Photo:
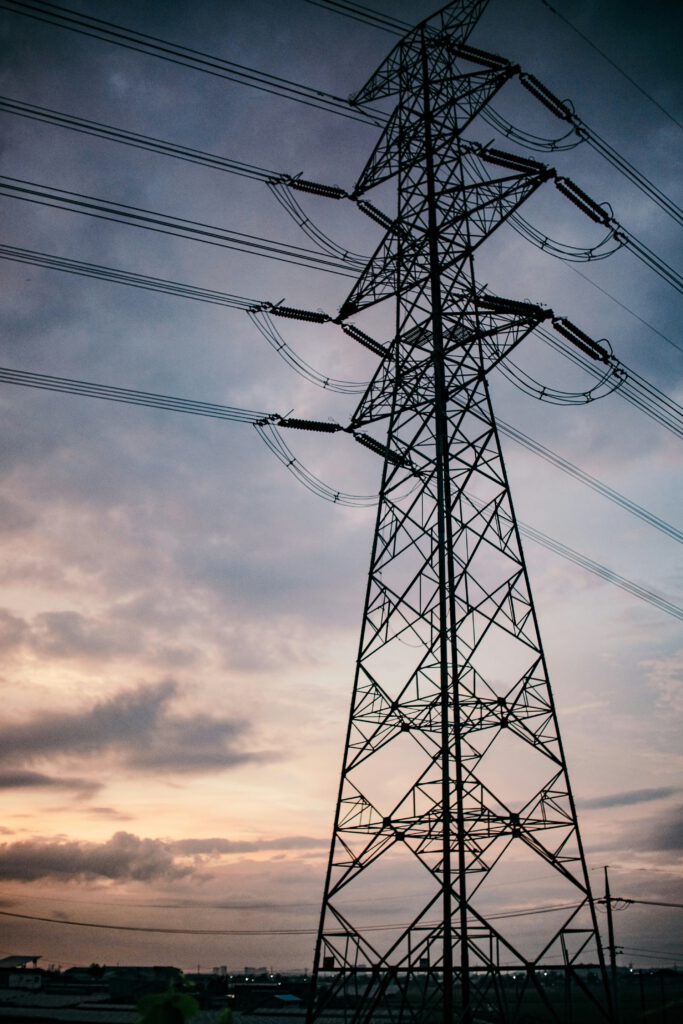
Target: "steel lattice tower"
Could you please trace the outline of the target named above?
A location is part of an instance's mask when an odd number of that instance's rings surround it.
[[[590,1021],[611,1018],[596,917],[543,650],[489,392],[488,375],[548,313],[539,306],[492,297],[474,282],[474,252],[549,176],[543,165],[464,142],[461,133],[511,75],[511,67],[465,45],[486,0],[456,0],[406,35],[354,99],[358,105],[396,97],[397,104],[353,194],[387,232],[342,308],[339,322],[389,298],[396,302],[396,333],[352,419],[353,431],[373,430],[385,457],[356,673],[315,961],[309,1021],[369,1022]],[[496,894],[507,887],[523,903],[520,876],[530,865],[544,895],[552,890],[559,908],[540,918],[495,916]],[[403,896],[395,906],[401,925],[367,927],[367,899]],[[385,217],[362,196],[390,180],[397,182],[397,216]],[[461,71],[464,50],[476,64],[474,70]],[[591,982],[580,965],[598,965]]]

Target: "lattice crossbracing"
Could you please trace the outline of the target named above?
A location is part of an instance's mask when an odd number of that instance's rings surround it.
[[[358,104],[395,95],[398,104],[355,189],[356,197],[394,179],[398,197],[396,216],[386,215],[386,233],[341,309],[341,321],[389,299],[396,304],[396,332],[352,418],[353,428],[374,432],[386,452],[345,753],[314,968],[314,996],[308,1020],[424,1022],[610,1019],[610,1009],[600,939],[549,680],[488,386],[488,374],[550,313],[529,304],[487,299],[474,282],[474,252],[547,178],[541,165],[495,158],[482,162],[490,176],[473,175],[461,131],[484,108],[506,76],[500,69],[462,71],[454,55],[485,5],[459,1],[407,34],[356,98]],[[369,898],[406,892],[402,925],[367,926]],[[553,910],[542,917],[500,917],[529,897],[521,881],[533,878]]]

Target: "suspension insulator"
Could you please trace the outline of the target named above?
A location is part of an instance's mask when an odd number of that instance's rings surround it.
[[[292,428],[317,432],[334,433],[342,429],[340,425],[323,421],[319,421],[295,418],[280,418],[277,422],[277,426]]]
[[[593,221],[608,226],[611,216],[578,186],[568,178],[558,178],[555,179],[555,183],[558,190]]]
[[[368,435],[360,432],[352,434],[358,443],[396,465],[402,465],[404,461],[401,456],[393,452],[385,445]]]
[[[317,311],[304,310],[280,305],[272,307],[269,311],[271,314],[287,318],[316,323],[325,323],[330,321],[331,317],[327,314]]]
[[[477,300],[480,308],[494,312],[513,314],[534,320],[539,322],[552,316],[552,311],[544,309],[536,304],[507,299],[490,295],[480,295]]]
[[[462,43],[457,45],[457,53],[466,59],[492,69],[500,69],[513,67],[511,62],[505,58]]]
[[[592,359],[608,364],[610,360],[610,354],[606,348],[591,338],[579,328],[566,318],[553,318],[552,322],[555,329],[568,340]]]
[[[365,333],[353,324],[342,322],[340,325],[343,331],[348,335],[375,354],[381,356],[386,355],[387,351],[385,347]]]
[[[300,178],[293,178],[289,179],[285,179],[284,183],[291,188],[301,190],[301,191],[339,200],[347,197],[348,193],[340,187],[327,185]]]
[[[479,153],[480,158],[489,163],[504,167],[517,172],[536,175],[548,176],[550,172],[547,166],[537,161],[527,159],[508,152],[499,150],[494,148],[483,148]]]
[[[357,206],[373,220],[381,226],[388,230],[394,226],[394,221],[370,202],[365,200],[357,200]]]
[[[571,121],[573,114],[569,107],[558,98],[541,82],[534,75],[527,73],[522,73],[519,77],[522,85],[537,99],[548,109],[559,118],[564,120]]]

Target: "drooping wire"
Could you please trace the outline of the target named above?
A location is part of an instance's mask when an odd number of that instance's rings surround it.
[[[551,108],[555,114],[568,121],[578,136],[576,143],[569,143],[569,132],[555,140],[540,137],[516,128],[500,114],[489,106],[481,113],[485,120],[503,134],[524,146],[541,151],[557,151],[572,148],[584,140],[605,159],[678,223],[683,225],[683,210],[669,197],[632,164],[575,114],[570,104],[557,102],[557,106]],[[414,27],[404,21],[379,14],[364,5],[337,0],[308,0],[306,1],[334,11],[347,17],[401,36]],[[639,85],[629,78],[631,82],[653,102],[660,107]],[[605,59],[610,60],[601,51],[597,50]],[[381,23],[375,23],[375,19],[381,19]],[[626,74],[614,65],[621,74]],[[558,113],[564,107],[565,113]]]
[[[535,135],[520,129],[489,105],[481,113],[482,119],[507,138],[528,149],[540,152],[554,152],[572,149],[585,141],[617,170],[681,226],[683,222],[683,210],[648,178],[608,143],[594,130],[589,128],[575,113],[569,102],[565,101],[560,105],[566,112],[565,120],[569,122],[571,126],[568,132],[558,138],[550,139]],[[558,111],[552,110],[559,117]]]
[[[139,227],[158,233],[189,239],[211,245],[256,254],[280,261],[324,271],[353,278],[356,274],[343,261],[300,246],[276,242],[266,238],[226,229],[183,218],[172,218],[154,211],[104,200],[84,194],[53,188],[15,178],[0,176],[0,195],[41,205],[79,213],[107,221]]]
[[[245,310],[264,304],[263,300],[244,297],[104,266],[0,244],[0,258],[59,271],[193,300]],[[616,393],[658,423],[683,438],[683,409],[672,399],[630,368],[626,367],[627,379]],[[592,360],[585,358],[575,349],[567,346],[552,334],[539,327],[535,331],[549,345],[590,374],[600,378],[601,372]]]
[[[632,404],[677,436],[683,438],[683,407],[632,369],[626,367],[626,378],[617,393],[624,397]],[[542,338],[545,343],[592,375],[598,377],[602,376],[602,371],[596,367],[594,361],[584,356],[573,347],[567,345],[541,326],[535,329],[536,334]]]
[[[522,370],[512,359],[508,358],[499,363],[497,367],[501,374],[525,394],[546,403],[561,406],[578,406],[597,401],[611,394],[623,385],[625,377],[618,368],[609,366],[591,389],[575,392],[553,388],[539,382],[527,372]]]
[[[287,184],[287,180],[279,179],[270,179],[267,184],[270,190],[278,202],[294,221],[303,231],[323,252],[340,259],[350,266],[360,271],[364,268],[367,262],[367,258],[357,253],[346,249],[328,237],[322,230],[318,228],[305,212]]]
[[[518,213],[512,213],[508,218],[514,230],[541,250],[566,261],[577,261],[586,262],[606,258],[623,246],[630,250],[638,259],[678,292],[683,293],[683,277],[666,262],[619,223],[603,208],[586,197],[596,211],[601,210],[603,217],[602,221],[608,228],[608,234],[595,246],[588,248],[577,247],[554,241],[534,227]],[[486,182],[488,178],[479,158],[471,150],[462,157],[475,181]],[[555,177],[555,184],[569,197],[566,189],[569,181]],[[586,214],[585,206],[574,200],[570,200]],[[590,219],[595,221],[595,217],[591,212]]]
[[[62,6],[37,0],[1,0],[0,8],[86,36],[104,41],[223,79],[231,81],[367,124],[381,126],[386,118],[379,112],[374,112],[369,108],[352,107],[345,99],[299,83],[233,62],[98,18],[94,18]]]
[[[149,150],[211,168],[263,181],[271,179],[284,180],[289,176],[253,165],[183,146],[170,142],[131,132],[98,122],[88,121],[71,115],[0,97],[0,110],[28,117],[113,141]],[[577,268],[569,266],[574,271],[674,347],[679,348],[677,344],[615,297],[584,275]],[[299,209],[295,219],[301,225],[304,220],[316,231],[318,244],[323,239],[339,253],[344,254],[344,250],[312,225],[298,203],[293,203]],[[539,243],[543,243],[544,236],[539,234]],[[350,253],[350,259],[355,259],[358,254]],[[280,191],[285,194],[284,188]]]
[[[55,392],[100,399],[223,420],[248,423],[254,426],[272,452],[302,484],[314,493],[332,503],[357,507],[370,507],[376,503],[378,496],[349,494],[331,488],[309,471],[296,458],[283,440],[277,428],[278,415],[129,389],[7,368],[0,368],[0,382]],[[520,524],[520,531],[543,546],[671,615],[683,619],[683,610],[659,595],[619,575],[528,525]]]
[[[620,249],[625,243],[617,239],[612,229],[597,243],[590,247],[579,247],[557,241],[551,238],[536,228],[525,218],[518,213],[513,213],[508,217],[508,221],[520,235],[540,250],[563,260],[573,262],[592,262],[604,259],[612,255]]]
[[[360,495],[347,493],[331,488],[306,468],[295,456],[284,440],[273,419],[267,418],[261,422],[254,424],[259,435],[270,450],[295,478],[310,491],[319,497],[331,503],[351,507],[372,507],[377,503],[378,495]]]
[[[299,375],[323,389],[343,394],[361,394],[366,390],[368,382],[349,381],[332,378],[317,371],[304,360],[288,345],[275,325],[269,311],[269,305],[262,304],[253,306],[247,311],[251,320],[262,335],[287,364],[296,371]]]
[[[541,152],[560,152],[573,149],[582,143],[583,139],[576,136],[575,130],[571,128],[564,135],[551,139],[530,133],[516,127],[489,104],[481,111],[480,115],[484,121],[507,138],[524,147]]]

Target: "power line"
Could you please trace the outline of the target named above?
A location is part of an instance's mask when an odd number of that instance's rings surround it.
[[[591,278],[585,274],[572,264],[568,264],[569,268],[576,274],[619,306],[655,334],[679,351],[683,352],[683,346],[662,332],[648,321],[643,318],[623,302],[606,289],[599,285]]]
[[[355,272],[338,257],[332,257],[310,249],[236,231],[232,231],[184,218],[172,218],[154,211],[107,201],[96,197],[0,175],[0,195],[45,206],[79,213],[99,219],[141,228],[162,234],[189,239],[211,245],[251,253],[280,261],[349,277],[355,277]]]
[[[634,515],[678,542],[683,542],[683,532],[645,509],[618,492],[545,446],[511,425],[499,419],[498,425],[501,432],[526,448]]]
[[[264,181],[278,177],[278,173],[255,165],[217,155],[141,133],[133,132],[98,121],[92,121],[63,112],[23,102],[0,95],[0,111],[84,134],[89,135],[193,163],[209,168]]]
[[[217,77],[245,85],[366,124],[381,126],[384,116],[367,108],[354,108],[344,99],[321,90],[302,85],[291,80],[264,72],[110,22],[88,16],[62,6],[37,0],[1,0],[0,7],[20,15],[141,53]]]
[[[258,427],[263,424],[280,418],[272,414],[129,389],[7,368],[0,368],[0,382],[69,394],[208,417],[217,419],[249,423]],[[683,610],[665,598],[620,575],[527,524],[520,524],[521,532],[538,544],[576,564],[602,579],[615,585],[672,616],[683,620]],[[359,504],[366,500],[364,496],[348,495],[349,500],[338,503]],[[313,476],[295,459],[298,468],[297,477]],[[317,478],[313,478],[317,485],[322,484]],[[339,501],[338,496],[328,499]]]
[[[8,917],[66,926],[134,932],[191,935],[252,936],[272,935],[276,936],[315,935],[318,928],[219,929],[199,929],[126,925],[70,920],[0,910],[0,915]],[[532,916],[575,909],[575,904],[562,904],[514,911],[503,912],[488,916],[492,919],[503,919]],[[372,924],[364,926],[365,931],[387,931],[406,927],[406,922],[385,924]],[[439,922],[424,922],[425,926],[436,927]]]
[[[670,120],[678,127],[683,129],[683,125],[636,81],[586,35],[572,23],[569,19],[546,0],[539,1],[547,8],[606,61],[616,71],[623,77]]]
[[[383,14],[365,6],[345,0],[304,0],[313,5],[337,13],[351,19],[391,33],[399,37],[414,28],[412,24]]]
[[[536,543],[578,565],[595,575],[678,619],[683,621],[683,609],[660,595],[622,576],[542,532],[526,524],[520,524],[520,532]]]
[[[73,274],[111,283],[196,301],[237,309],[248,310],[263,306],[263,300],[227,293],[112,267],[0,244],[0,258]],[[656,423],[683,438],[683,411],[674,400],[627,367],[627,382],[615,391]],[[587,358],[573,348],[569,348],[547,331],[536,329],[545,342],[590,374],[598,376],[593,359]]]
[[[100,399],[121,403],[148,407],[230,421],[254,424],[267,418],[270,414],[256,411],[153,393],[19,370],[4,367],[0,367],[0,382],[39,389]]]
[[[0,97],[0,111],[21,116],[60,127],[190,162],[213,169],[271,183],[287,176],[281,172],[273,171],[251,164],[137,133],[99,122],[90,121],[65,113],[14,100],[8,97]],[[572,270],[664,340],[680,350],[679,345],[641,317],[620,300],[569,263]],[[297,208],[293,217],[315,242],[330,255],[337,256],[343,255],[342,247],[333,244],[317,230],[313,231],[310,219],[304,217],[302,211]],[[292,215],[292,211],[283,201],[282,192],[275,190],[276,197]],[[542,239],[542,248],[547,249],[547,239]]]
[[[210,289],[106,266],[86,261],[80,261],[0,243],[0,258],[28,265],[41,267],[71,274],[128,286],[178,297],[242,310],[246,310],[263,304],[263,300],[252,299],[217,290]]]
[[[521,82],[539,98],[538,86],[546,97],[540,100],[557,116],[567,121],[571,126],[569,134],[576,133],[577,139],[575,143],[562,145],[567,136],[559,140],[546,140],[517,129],[505,118],[493,110],[483,111],[482,116],[486,122],[527,148],[546,150],[570,148],[584,140],[590,145],[605,159],[678,223],[683,225],[683,210],[621,154],[574,113],[573,108],[557,99],[535,77],[523,72],[518,72]],[[371,9],[356,3],[348,3],[344,0],[307,0],[317,6],[334,11],[347,17],[401,36],[414,27],[403,21],[378,14]],[[375,23],[374,18],[379,18],[381,22]]]
[[[390,33],[394,35],[402,35],[411,30],[414,26],[407,22],[374,11],[369,8],[343,0],[304,0],[312,5],[328,10],[359,22]]]
[[[672,908],[683,909],[683,903],[660,901],[633,899],[622,898],[622,901],[628,904],[636,904]]]
[[[626,378],[616,393],[620,395],[634,406],[675,435],[683,439],[683,408],[676,402],[632,369],[628,367]],[[596,368],[594,361],[586,357],[574,348],[570,348],[542,327],[537,327],[536,332],[546,344],[596,378],[601,377],[601,371]]]

